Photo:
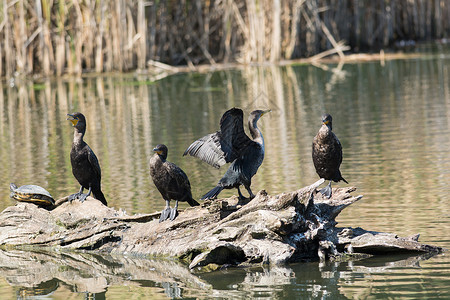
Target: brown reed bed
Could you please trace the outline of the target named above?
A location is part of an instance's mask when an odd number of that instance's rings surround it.
[[[0,0],[0,76],[9,77],[15,74],[80,74],[86,72],[102,72],[139,70],[148,69],[148,61],[155,61],[170,65],[186,65],[193,70],[198,64],[237,63],[247,64],[309,57],[330,49],[342,56],[344,50],[349,49],[355,52],[390,47],[397,40],[426,40],[448,38],[450,34],[450,2],[446,0],[221,0],[182,0],[178,1],[160,0],[149,1],[143,0]]]

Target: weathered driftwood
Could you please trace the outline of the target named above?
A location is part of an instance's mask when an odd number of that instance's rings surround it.
[[[30,203],[20,203],[4,210],[0,215],[0,245],[9,248],[24,248],[47,247],[71,250],[87,250],[107,252],[113,254],[131,254],[141,256],[154,256],[178,258],[188,263],[190,268],[204,267],[213,269],[225,265],[241,265],[258,263],[279,264],[304,260],[339,258],[345,253],[352,256],[361,253],[376,254],[386,252],[440,252],[442,248],[418,243],[418,236],[407,238],[401,238],[393,234],[368,231],[360,228],[337,228],[335,218],[343,209],[362,198],[350,195],[356,188],[342,188],[334,189],[332,199],[323,199],[316,189],[324,180],[320,180],[314,184],[296,191],[272,196],[261,190],[254,199],[247,203],[239,203],[237,197],[205,202],[202,206],[189,208],[181,212],[175,221],[158,222],[159,213],[150,214],[128,215],[123,211],[103,206],[99,201],[89,198],[83,203],[76,201],[69,203],[63,199],[59,201],[60,205],[52,210],[47,210]]]

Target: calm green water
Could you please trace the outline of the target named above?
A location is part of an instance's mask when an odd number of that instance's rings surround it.
[[[198,198],[214,186],[226,169],[217,170],[194,158],[180,156],[192,141],[216,130],[222,113],[233,106],[241,107],[247,113],[255,109],[273,109],[259,121],[266,143],[265,161],[253,179],[252,188],[254,192],[265,189],[270,195],[298,189],[317,180],[311,157],[311,140],[321,125],[320,118],[325,111],[333,115],[333,128],[343,145],[344,159],[341,169],[343,175],[364,199],[346,209],[338,218],[341,225],[397,233],[402,236],[421,233],[420,241],[450,248],[450,51],[443,51],[417,59],[386,61],[384,67],[378,62],[326,66],[327,70],[312,66],[250,68],[204,74],[177,74],[152,83],[146,78],[115,76],[35,82],[19,81],[1,83],[0,104],[0,209],[16,204],[9,197],[9,183],[42,185],[57,199],[75,192],[80,188],[72,175],[69,156],[73,130],[66,118],[67,112],[82,111],[88,120],[88,129],[85,139],[98,156],[102,170],[103,190],[110,206],[125,209],[128,213],[153,212],[162,209],[164,202],[149,178],[148,161],[155,144],[164,143],[169,147],[169,160],[182,167],[190,178],[194,197]],[[95,299],[165,299],[169,297],[200,298],[262,298],[289,299],[322,298],[326,299],[421,298],[450,298],[450,260],[447,252],[433,258],[393,256],[348,263],[332,264],[306,263],[265,269],[225,270],[207,274],[192,273],[178,263],[117,257],[100,257],[81,254],[49,254],[17,252],[0,252],[0,299],[13,299],[39,293],[51,299],[82,299],[89,296],[85,291],[95,294]],[[234,189],[220,194],[226,196],[234,194]]]

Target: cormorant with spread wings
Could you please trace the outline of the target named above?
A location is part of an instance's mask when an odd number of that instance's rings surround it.
[[[196,157],[217,168],[225,164],[231,162],[230,166],[223,177],[219,180],[218,185],[204,195],[202,199],[215,199],[223,189],[237,188],[239,195],[239,199],[243,200],[244,198],[239,188],[242,184],[247,190],[251,199],[255,197],[251,190],[251,179],[256,173],[264,158],[264,141],[263,136],[257,125],[259,118],[272,110],[255,110],[250,113],[248,121],[249,130],[252,138],[249,138],[245,133],[243,125],[243,111],[238,108],[232,108],[224,113],[220,121],[220,130],[214,133],[205,136],[197,140],[190,145],[184,153],[183,156],[188,154]]]

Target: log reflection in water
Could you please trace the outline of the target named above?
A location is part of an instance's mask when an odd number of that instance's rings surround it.
[[[420,261],[428,259],[431,255],[427,254],[416,256],[394,256],[387,258],[369,258],[357,262],[313,263],[289,266],[256,267],[249,269],[225,269],[220,271],[194,274],[187,267],[174,261],[157,260],[133,257],[98,255],[83,253],[32,252],[19,250],[6,251],[0,250],[0,272],[9,284],[17,288],[22,295],[45,295],[51,293],[65,285],[77,292],[98,294],[107,292],[112,286],[138,286],[152,288],[146,294],[160,294],[163,288],[167,297],[200,297],[204,296],[226,298],[242,295],[239,291],[246,291],[251,297],[261,295],[284,296],[283,288],[294,284],[303,277],[307,277],[312,286],[298,287],[299,295],[315,295],[342,296],[340,278],[347,285],[359,276],[376,272],[382,273],[399,268],[415,268],[419,266]]]

